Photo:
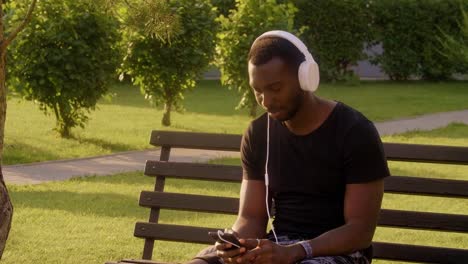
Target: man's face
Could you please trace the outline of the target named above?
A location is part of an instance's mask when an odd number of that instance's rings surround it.
[[[283,60],[277,57],[275,57],[264,64],[256,66],[249,62],[248,68],[250,85],[254,91],[258,103],[268,112],[271,117],[280,121],[286,121],[291,119],[299,109],[302,103],[303,95],[298,79],[297,74],[293,72]]]

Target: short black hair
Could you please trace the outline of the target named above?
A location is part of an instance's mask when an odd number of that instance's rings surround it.
[[[248,60],[254,65],[258,66],[266,63],[275,57],[278,57],[284,61],[289,66],[292,71],[297,72],[300,65],[305,59],[305,55],[293,44],[289,41],[283,38],[274,36],[267,36],[260,39],[252,46],[248,55]]]

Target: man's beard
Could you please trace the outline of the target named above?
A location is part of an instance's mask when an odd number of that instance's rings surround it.
[[[298,93],[293,97],[291,101],[292,108],[289,112],[288,110],[286,117],[278,121],[284,122],[292,119],[297,113],[301,107],[303,103],[304,98],[304,94],[302,90],[302,89],[298,88],[300,89]]]

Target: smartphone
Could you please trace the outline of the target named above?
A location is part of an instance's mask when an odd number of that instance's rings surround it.
[[[241,247],[241,245],[238,239],[234,234],[230,233],[223,232],[222,230],[219,230],[215,232],[208,232],[209,236],[213,238],[215,240],[220,243],[228,243],[232,245],[233,246],[232,249]]]

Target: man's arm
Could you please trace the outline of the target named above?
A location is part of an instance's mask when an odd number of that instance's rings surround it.
[[[316,238],[309,241],[312,247],[314,256],[339,255],[351,253],[357,250],[366,248],[370,245],[375,231],[382,200],[384,188],[383,179],[379,179],[368,183],[351,184],[347,184],[345,193],[344,210],[345,224],[342,226],[327,232]],[[295,259],[303,259],[306,255],[301,245],[294,245],[294,250]]]
[[[248,238],[254,239],[258,238],[262,238],[265,236],[268,219],[266,212],[265,196],[266,192],[264,182],[259,180],[248,180],[244,179],[241,186],[240,197],[239,211],[237,219],[232,227],[238,237],[243,239]],[[237,258],[241,257],[246,250],[254,248],[256,246],[246,247],[239,249],[228,250],[232,247],[228,244],[216,243],[216,248],[218,251],[217,255],[223,258],[225,263],[237,263]]]
[[[248,180],[244,179],[241,186],[239,211],[237,219],[232,228],[237,233],[240,238],[262,238],[265,236],[268,219],[266,212],[266,206],[265,199],[266,191],[264,182],[259,180]]]

